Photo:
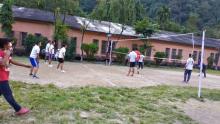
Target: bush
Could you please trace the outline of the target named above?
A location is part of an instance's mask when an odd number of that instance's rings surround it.
[[[120,52],[118,53],[116,53],[116,57],[119,63],[122,64],[125,60],[125,56],[126,58],[128,51],[129,53],[129,48],[123,47],[122,47],[115,49],[116,52]],[[124,54],[121,53],[126,53]]]
[[[31,51],[36,42],[40,41],[41,43],[41,49],[45,49],[44,48],[46,45],[48,39],[46,37],[31,35],[33,34],[29,34],[25,39],[24,41],[24,45],[26,53],[27,54],[29,54]]]
[[[68,43],[67,51],[66,52],[66,56],[65,56],[67,60],[71,61],[75,58],[76,50],[76,40],[75,39],[71,39]]]
[[[208,63],[208,68],[212,68],[214,63],[214,57],[213,56],[209,56],[207,59]]]
[[[165,58],[166,56],[165,52],[156,52],[154,56],[155,57],[157,58],[155,58],[156,64],[156,65],[160,65],[163,59],[160,58]]]
[[[18,56],[22,56],[26,55],[26,52],[24,48],[15,48],[13,53]]]
[[[95,59],[95,55],[98,51],[98,46],[97,45],[93,43],[89,44],[84,44],[86,43],[82,44],[81,49],[86,53],[88,61],[89,60],[94,60]]]

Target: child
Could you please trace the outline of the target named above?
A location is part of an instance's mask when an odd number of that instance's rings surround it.
[[[134,74],[134,67],[135,69],[137,55],[133,49],[129,54],[128,56],[129,56],[130,67],[128,72],[127,76],[133,76]],[[129,74],[132,73],[131,75]]]
[[[30,77],[31,76],[34,78],[38,79],[40,78],[35,75],[37,74],[39,67],[39,56],[40,50],[41,42],[37,42],[33,48],[30,55],[30,62],[32,66],[30,73]]]
[[[49,60],[49,48],[51,44],[51,41],[49,40],[46,46],[45,51],[45,62],[47,65],[47,60]]]
[[[54,48],[55,42],[53,41],[50,46],[49,49],[49,67],[53,67],[52,63],[51,65],[52,61],[54,54]]]
[[[138,61],[138,67],[137,72],[139,75],[139,70],[142,69],[143,69],[144,63],[144,57],[146,57],[142,54],[141,56],[140,54],[140,57]]]
[[[59,62],[57,66],[58,71],[60,67],[61,71],[62,72],[64,73],[65,71],[63,69],[64,62],[65,54],[67,46],[68,45],[63,44],[62,47],[59,52],[58,58],[58,62]]]
[[[182,81],[188,83],[190,79],[191,75],[193,69],[194,61],[191,54],[189,54],[189,59],[188,57],[187,62],[185,66],[184,79],[184,81]]]
[[[12,93],[11,89],[9,85],[9,71],[8,67],[9,63],[19,66],[25,67],[27,68],[31,68],[31,66],[26,65],[16,62],[14,60],[13,61],[11,56],[10,58],[11,50],[11,44],[9,39],[1,38],[0,39],[0,95],[3,95],[7,102],[14,108],[16,116],[17,115],[23,115],[29,112],[29,109],[21,107],[15,100]]]

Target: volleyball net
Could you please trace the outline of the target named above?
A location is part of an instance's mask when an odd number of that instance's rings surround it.
[[[124,42],[135,41],[152,40],[157,40],[170,39],[174,37],[178,38],[182,38],[186,40],[191,40],[192,48],[191,46],[192,51],[191,53],[193,56],[194,52],[193,54],[195,47],[195,36],[194,38],[195,34],[201,33],[199,32],[194,32],[192,33],[179,34],[167,35],[155,36],[144,38],[125,39],[118,40],[115,42]],[[114,55],[119,54],[126,55],[129,53],[126,53],[115,51],[116,50],[113,48],[117,48],[117,45],[114,44],[115,41],[110,41],[110,42],[108,46],[108,50],[107,50],[109,54],[108,58],[109,62],[108,64],[111,65],[112,63],[112,62]],[[173,61],[178,62],[176,61],[183,63],[187,61],[181,57],[179,59],[176,57],[167,57],[161,58],[150,55],[151,56],[147,56],[145,52],[144,55],[145,53],[145,60],[153,60],[158,59],[170,62],[175,62]],[[122,45],[119,47],[123,47]],[[157,51],[160,52],[162,51]],[[186,37],[188,38],[185,38]]]

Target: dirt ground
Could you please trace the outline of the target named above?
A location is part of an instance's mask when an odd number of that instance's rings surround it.
[[[137,88],[146,86],[165,85],[189,86],[197,87],[199,78],[197,72],[193,73],[189,84],[182,83],[183,79],[183,72],[178,71],[161,69],[149,68],[145,68],[142,70],[140,75],[135,74],[134,77],[127,77],[126,75],[129,67],[121,66],[106,66],[101,64],[81,63],[72,63],[66,62],[64,67],[67,73],[62,73],[56,69],[56,64],[54,61],[54,67],[50,68],[46,63],[41,62],[39,74],[40,79],[32,79],[32,77],[29,77],[29,70],[27,69],[14,66],[11,67],[11,80],[21,81],[29,83],[33,83],[44,84],[52,83],[59,87],[64,87],[64,88],[68,87],[85,86],[101,86],[118,87],[122,87]],[[202,86],[205,88],[216,89],[220,89],[220,76],[210,75],[208,73],[207,78],[204,78]]]
[[[191,118],[195,120],[200,124],[219,124],[220,122],[220,102],[215,102],[207,100],[204,101],[206,102],[201,102],[193,99],[189,99],[185,104],[180,104],[178,105],[180,109],[182,109],[185,113],[186,114],[191,117]]]
[[[64,88],[70,87],[91,86],[96,86],[119,87],[138,88],[148,86],[165,85],[186,86],[193,87],[197,87],[199,78],[197,72],[193,72],[191,80],[189,84],[182,83],[183,77],[183,72],[179,71],[171,70],[160,69],[150,68],[145,68],[142,70],[140,75],[135,74],[134,77],[127,77],[126,75],[129,67],[117,66],[105,66],[101,64],[81,63],[72,63],[66,62],[65,67],[66,73],[59,72],[55,67],[57,63],[54,63],[54,67],[50,68],[46,63],[41,62],[39,73],[40,79],[33,79],[28,75],[30,70],[14,66],[11,67],[11,80],[22,81],[28,83],[36,83],[44,85],[45,84],[52,83],[59,87]],[[194,100],[190,100],[183,104],[179,104],[178,107],[183,110],[186,114],[199,123],[204,124],[219,124],[220,120],[220,102],[214,102],[206,100],[206,102],[201,102]],[[203,82],[202,87],[212,89],[220,89],[220,76],[217,76],[208,74],[207,78],[203,78]]]

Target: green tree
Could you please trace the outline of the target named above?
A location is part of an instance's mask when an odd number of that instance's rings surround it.
[[[166,57],[166,53],[164,52],[156,52],[154,56],[155,57],[157,58],[155,58],[156,64],[156,65],[160,65],[162,63],[163,59],[161,59]]]
[[[68,60],[72,61],[74,59],[76,52],[76,42],[77,42],[75,38],[71,38],[69,42],[68,41],[68,45],[65,58]]]
[[[186,23],[186,26],[187,32],[194,32],[198,30],[198,16],[195,14],[190,14],[190,15]]]
[[[211,55],[207,58],[208,64],[208,68],[212,68],[214,63],[214,56],[211,56]]]
[[[140,20],[144,18],[145,12],[144,8],[140,2],[141,1],[133,0],[98,0],[97,3],[97,4],[91,15],[95,19],[101,20],[110,21],[123,24],[132,25],[138,20]],[[107,9],[110,8],[109,10]]]
[[[165,30],[167,26],[168,22],[169,24],[170,19],[171,11],[170,13],[170,8],[169,8],[166,6],[162,6],[157,13],[158,18],[157,16],[157,18],[159,26],[160,24],[160,29]]]
[[[148,39],[148,37],[151,37],[153,33],[154,33],[158,30],[159,26],[148,19],[146,18],[142,20],[137,22],[135,25],[135,29],[136,33],[138,33],[142,35],[142,38],[146,38],[142,40],[144,43],[144,45],[142,49],[144,49],[145,53],[144,51],[145,54],[147,50],[149,47],[152,47]]]
[[[61,19],[60,10],[58,7],[55,11],[55,16],[54,31],[54,40],[56,41],[63,42],[67,42],[67,41],[68,35],[67,37],[68,26],[63,23]]]
[[[94,60],[95,58],[95,56],[94,56],[98,51],[98,46],[95,44],[94,43],[88,44],[83,43],[81,47],[82,50],[85,51],[86,55],[87,55],[87,59],[90,60]]]
[[[4,0],[3,2],[3,6],[1,7],[0,16],[0,22],[2,26],[1,27],[2,31],[4,32],[6,37],[12,37],[12,25],[14,22],[13,14],[12,9],[13,1],[11,0]]]
[[[116,50],[116,57],[119,63],[122,64],[124,61],[126,56],[129,51],[129,48],[125,47],[120,47],[114,50],[115,52]],[[123,53],[125,54],[122,54]]]
[[[43,49],[46,44],[48,39],[45,37],[39,36],[41,37],[37,36],[34,35],[30,34],[29,34],[24,41],[24,45],[26,53],[30,53],[32,49],[35,44],[35,43],[40,41],[41,43],[41,49]]]

